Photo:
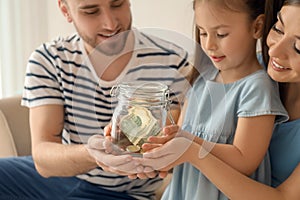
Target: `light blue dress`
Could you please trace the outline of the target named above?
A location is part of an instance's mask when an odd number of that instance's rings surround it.
[[[189,94],[189,101],[183,125],[183,129],[191,133],[208,141],[223,143],[232,144],[237,124],[238,117],[250,117],[264,115],[276,115],[276,123],[286,121],[288,117],[286,112],[280,101],[277,84],[269,78],[264,69],[260,70],[248,76],[233,83],[227,84],[218,83],[213,81],[219,71],[215,70],[209,70],[196,80],[194,85]],[[222,193],[198,170],[188,163],[185,163],[174,168],[172,180],[163,196],[162,200],[221,200],[228,198]],[[268,154],[266,154],[265,158],[260,165],[255,173],[250,177],[266,184],[271,184],[270,164]],[[227,183],[230,184],[230,179]]]
[[[272,170],[272,187],[276,187],[289,177],[290,175],[300,162],[300,119],[280,124],[275,127],[269,150],[270,150],[270,154]]]

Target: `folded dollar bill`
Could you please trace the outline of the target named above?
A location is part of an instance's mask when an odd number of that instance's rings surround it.
[[[140,144],[150,136],[155,135],[157,135],[160,131],[160,127],[157,119],[154,118],[152,114],[147,108],[138,106],[133,106],[132,108],[128,109],[128,114],[121,119],[120,122],[120,128],[121,130],[128,139],[133,145],[142,145]]]

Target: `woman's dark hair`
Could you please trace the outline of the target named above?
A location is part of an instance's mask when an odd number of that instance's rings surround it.
[[[277,14],[280,10],[283,5],[284,1],[285,0],[266,0],[265,9],[265,18],[263,34],[261,42],[262,50],[263,60],[266,66],[268,65],[269,57],[268,52],[268,48],[266,42],[268,34],[272,27],[275,23],[277,20]]]
[[[266,42],[268,34],[272,27],[275,23],[277,20],[277,14],[284,5],[300,5],[300,0],[266,0],[265,11],[265,18],[263,36],[261,42],[263,58],[265,65],[267,65],[269,60],[268,49]]]
[[[282,6],[287,5],[300,5],[300,0],[266,0],[265,13],[265,19],[263,35],[261,43],[262,49],[263,59],[266,66],[268,65],[269,59],[268,51],[269,49],[266,43],[267,37],[269,33],[269,32],[277,20],[277,13],[281,10]],[[284,103],[285,93],[284,87],[285,89],[285,83],[279,83],[279,87],[281,99],[282,99]]]

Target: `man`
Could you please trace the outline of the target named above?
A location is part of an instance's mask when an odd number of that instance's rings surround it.
[[[91,156],[85,145],[89,137],[95,134],[103,134],[103,129],[110,121],[116,102],[110,95],[111,88],[118,83],[125,81],[159,81],[168,84],[177,96],[187,84],[184,78],[178,71],[187,69],[187,54],[175,45],[143,34],[131,28],[132,19],[129,0],[58,0],[58,4],[67,21],[75,26],[77,33],[67,38],[59,38],[52,42],[43,44],[32,54],[28,63],[22,105],[30,107],[30,119],[32,143],[32,157],[0,159],[0,199],[101,199],[109,200],[122,199],[155,199],[154,191],[160,186],[161,181],[158,177],[141,180],[131,180],[126,176],[105,171],[100,166],[118,167],[118,163],[127,162],[120,156],[114,156],[103,151],[100,152],[102,159]]]

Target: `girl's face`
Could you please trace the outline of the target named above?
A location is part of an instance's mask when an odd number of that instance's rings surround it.
[[[249,14],[241,11],[239,12],[230,10],[217,3],[210,1],[203,1],[195,0],[195,19],[197,28],[199,29],[201,46],[204,51],[210,58],[216,67],[222,71],[226,71],[236,73],[239,71],[244,71],[255,62],[257,62],[256,57],[256,39],[261,35],[257,35],[253,28],[254,22],[250,20]]]
[[[300,82],[300,13],[300,6],[284,6],[278,15],[278,20],[270,32],[267,39],[267,45],[269,46],[269,50],[270,60],[268,66],[268,73],[275,81],[282,82]]]

